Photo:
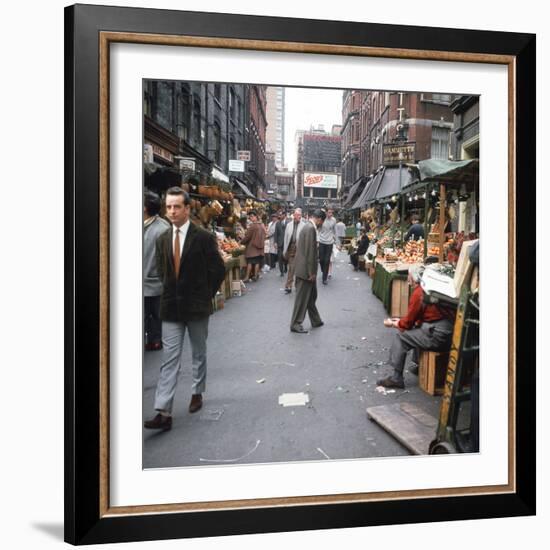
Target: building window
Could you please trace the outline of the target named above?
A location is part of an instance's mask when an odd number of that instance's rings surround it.
[[[450,105],[452,99],[452,95],[448,94],[432,94],[432,101],[435,103],[446,105]]]
[[[176,134],[182,139],[187,140],[189,136],[190,112],[190,95],[188,89],[182,89],[176,101]]]
[[[431,154],[431,158],[436,159],[442,159],[447,160],[449,155],[449,128],[432,127],[432,137]]]
[[[229,92],[229,103],[230,117],[232,121],[236,121],[237,111],[237,107],[235,99],[235,93],[233,89],[231,88]]]
[[[144,114],[150,117],[153,117],[153,87],[154,83],[151,81],[146,81],[144,84],[144,103],[143,107],[144,111]]]
[[[200,146],[202,141],[201,132],[201,111],[200,102],[195,99],[193,109],[193,132],[194,136],[195,144]]]
[[[221,129],[219,123],[216,121],[213,126],[213,132],[214,160],[216,164],[221,165]]]

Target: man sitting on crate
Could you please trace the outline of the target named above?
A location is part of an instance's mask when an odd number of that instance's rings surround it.
[[[408,279],[409,283],[414,289],[411,295],[406,316],[400,319],[385,319],[383,325],[399,329],[391,344],[389,362],[393,368],[393,374],[376,382],[380,386],[391,388],[404,388],[403,372],[407,353],[411,350],[415,350],[415,361],[419,350],[442,351],[449,351],[451,343],[455,312],[440,304],[427,304],[424,300],[425,295],[420,284],[423,266],[412,266],[409,270]]]

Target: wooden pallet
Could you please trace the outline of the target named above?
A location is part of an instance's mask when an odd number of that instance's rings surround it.
[[[371,407],[366,409],[368,418],[375,422],[394,437],[413,454],[418,455],[427,455],[431,441],[435,439],[438,422],[436,418],[428,414],[412,403],[403,402],[380,406]]]

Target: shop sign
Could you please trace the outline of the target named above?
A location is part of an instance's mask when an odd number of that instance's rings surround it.
[[[220,180],[227,183],[229,182],[229,178],[222,172],[216,168],[214,167],[213,166],[211,173],[212,177]]]
[[[185,171],[190,171],[194,172],[196,167],[195,159],[190,157],[179,158],[179,166],[180,170]]]
[[[145,142],[144,147],[144,156],[143,160],[145,164],[150,164],[154,162],[153,147],[151,144]]]
[[[237,152],[237,159],[241,161],[247,161],[247,162],[251,160],[251,154],[249,150],[240,150],[238,151]]]
[[[337,174],[306,173],[304,175],[304,187],[314,188],[337,189],[338,185],[338,178]]]
[[[415,142],[410,142],[402,144],[385,144],[383,148],[383,164],[387,166],[397,165],[400,163],[415,163]]]
[[[229,171],[234,172],[244,172],[245,169],[243,160],[237,160],[231,159],[233,160],[229,160]]]
[[[152,144],[154,156],[155,155],[171,163],[173,163],[173,157],[172,153],[171,153],[165,149],[157,145],[153,144],[153,146]]]

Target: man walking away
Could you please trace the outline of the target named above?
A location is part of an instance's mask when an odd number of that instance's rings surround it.
[[[308,313],[312,328],[320,327],[324,324],[320,316],[316,306],[317,293],[316,278],[318,267],[317,230],[325,219],[325,213],[321,210],[315,210],[302,230],[298,241],[295,262],[296,284],[296,294],[290,328],[292,332],[303,334],[309,332],[302,327],[306,312]]]
[[[209,317],[213,312],[212,300],[225,277],[224,263],[219,253],[216,239],[213,235],[191,223],[189,219],[190,201],[188,194],[179,187],[171,187],[166,193],[166,215],[172,224],[172,228],[163,233],[156,241],[157,264],[162,284],[160,315],[162,320],[163,342],[163,356],[156,390],[154,407],[158,414],[152,419],[145,421],[144,428],[151,429],[170,430],[172,426],[172,410],[179,372],[185,332],[188,330],[192,353],[192,395],[188,412],[193,413],[202,408],[202,394],[205,390],[207,367],[207,342]]]
[[[285,288],[285,293],[291,294],[295,273],[294,265],[295,259],[297,242],[301,232],[305,224],[301,219],[302,217],[302,210],[298,207],[294,212],[292,221],[287,224],[285,231],[283,253],[285,259],[288,263],[288,273]]]
[[[146,189],[144,196],[144,233],[143,250],[144,302],[144,331],[145,349],[149,351],[161,350],[162,326],[159,314],[160,306],[160,298],[162,290],[162,282],[158,273],[155,248],[157,238],[169,228],[170,224],[159,216],[161,202],[158,195]]]
[[[342,250],[342,248],[346,234],[346,227],[343,221],[340,219],[336,224],[335,229],[337,241],[337,245],[339,250]]]
[[[277,258],[276,228],[278,221],[278,217],[276,213],[271,214],[271,220],[268,226],[267,232],[267,236],[269,240],[269,254],[268,263],[270,270],[274,268],[276,264]]]
[[[283,277],[287,269],[286,263],[284,259],[283,253],[284,247],[284,239],[286,224],[286,216],[285,212],[281,210],[278,215],[278,219],[275,230],[275,239],[277,247],[277,252],[278,264],[280,272],[280,276]]]
[[[336,224],[336,220],[333,216],[333,210],[329,209],[320,229],[319,234],[319,261],[322,272],[322,283],[326,285],[328,277],[333,245],[336,240],[336,232],[335,228]]]

